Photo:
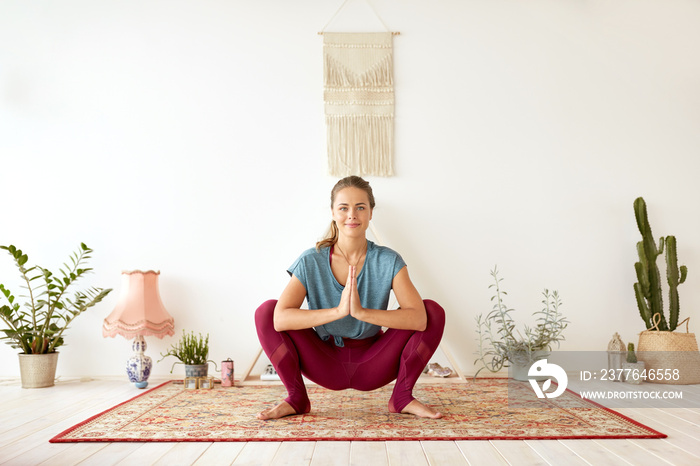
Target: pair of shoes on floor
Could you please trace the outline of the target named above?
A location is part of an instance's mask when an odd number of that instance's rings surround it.
[[[454,372],[448,367],[443,367],[436,363],[431,363],[425,368],[424,372],[431,376],[436,377],[449,377]]]
[[[279,376],[273,366],[271,364],[269,365],[268,365],[263,373],[260,378],[264,381],[271,381],[269,380],[277,381],[281,380]]]

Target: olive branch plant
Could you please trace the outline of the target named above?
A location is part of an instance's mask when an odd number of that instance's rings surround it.
[[[490,273],[494,281],[488,288],[495,288],[495,293],[490,300],[494,302],[492,310],[484,317],[482,313],[476,316],[478,340],[478,357],[473,364],[481,362],[482,367],[475,373],[474,378],[485,368],[492,372],[498,372],[503,368],[512,365],[524,365],[533,362],[533,352],[550,349],[555,342],[558,346],[564,338],[563,333],[569,322],[563,315],[560,310],[562,302],[557,291],[550,292],[547,288],[543,292],[543,309],[532,314],[537,317],[536,326],[532,327],[525,325],[522,333],[516,328],[516,324],[511,314],[515,309],[508,308],[504,302],[504,297],[508,293],[501,288],[502,278],[499,278],[496,266]]]

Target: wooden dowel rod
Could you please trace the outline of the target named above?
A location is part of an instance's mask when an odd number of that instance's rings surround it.
[[[393,34],[391,35],[400,35],[401,33],[397,31],[395,31],[391,33]],[[316,34],[321,35],[325,34],[323,33],[325,32],[319,32]]]

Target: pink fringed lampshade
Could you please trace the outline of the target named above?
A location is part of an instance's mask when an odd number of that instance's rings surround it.
[[[159,271],[144,271],[137,270],[122,272],[122,290],[116,306],[112,313],[103,321],[103,337],[114,337],[118,334],[130,339],[139,336],[155,336],[161,338],[174,335],[174,320],[163,306],[158,289],[158,281]]]
[[[122,271],[122,290],[116,306],[112,313],[103,321],[103,337],[113,337],[121,335],[129,339],[134,338],[132,345],[134,353],[132,357],[127,360],[126,369],[129,380],[139,388],[145,388],[148,384],[148,380],[152,366],[152,359],[144,354],[147,347],[144,336],[155,336],[162,339],[166,335],[170,336],[174,334],[174,321],[164,307],[158,291],[158,278],[160,271]]]

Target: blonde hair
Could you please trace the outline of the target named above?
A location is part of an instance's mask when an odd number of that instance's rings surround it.
[[[331,201],[330,206],[332,210],[337,193],[343,189],[350,187],[361,189],[368,195],[370,209],[374,209],[375,205],[375,201],[370,183],[358,176],[348,176],[338,181],[331,191]],[[333,246],[338,240],[338,229],[334,221],[331,221],[329,229],[324,239],[316,243],[316,249],[319,250],[323,248]]]

